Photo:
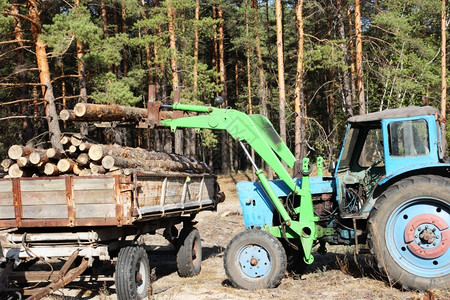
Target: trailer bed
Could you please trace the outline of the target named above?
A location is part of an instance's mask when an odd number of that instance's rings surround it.
[[[72,175],[56,177],[17,178],[0,180],[0,228],[72,227],[91,226],[130,226],[142,221],[164,218],[176,215],[192,214],[204,210],[212,210],[221,201],[215,175],[206,174],[135,174],[128,175],[110,175],[81,177]]]

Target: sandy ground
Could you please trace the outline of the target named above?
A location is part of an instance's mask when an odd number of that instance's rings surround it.
[[[244,175],[220,177],[221,189],[227,194],[227,200],[219,206],[217,212],[201,212],[196,219],[202,240],[203,252],[202,270],[199,275],[191,278],[181,278],[177,275],[175,255],[165,250],[171,250],[163,238],[157,235],[144,237],[147,245],[160,245],[164,246],[156,251],[149,251],[151,269],[155,269],[155,279],[153,283],[153,295],[148,299],[177,299],[181,300],[196,299],[408,299],[412,300],[419,299],[430,300],[424,293],[400,291],[381,279],[374,267],[370,256],[359,255],[355,263],[352,247],[337,246],[329,247],[326,255],[315,254],[315,262],[307,267],[306,273],[300,276],[291,272],[287,272],[280,286],[274,289],[251,291],[240,290],[232,287],[226,277],[223,265],[224,250],[232,237],[244,230],[242,217],[234,186],[236,181],[246,180]],[[113,280],[105,281],[94,281],[94,280],[88,283],[72,283],[67,288],[58,291],[43,299],[81,299],[110,300],[117,299]],[[450,299],[450,290],[431,290],[435,299]]]

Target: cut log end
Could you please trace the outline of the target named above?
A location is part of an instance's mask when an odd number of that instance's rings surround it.
[[[58,166],[52,163],[46,163],[44,167],[44,174],[49,175],[47,176],[51,176],[58,175],[59,173]]]
[[[17,159],[16,162],[19,167],[25,167],[30,165],[30,162],[28,158],[26,157],[21,157]]]
[[[102,167],[102,166],[91,163],[90,162],[90,167],[92,174],[96,175],[99,174],[105,174],[106,172],[105,168]]]
[[[89,158],[94,161],[98,161],[102,159],[103,155],[103,150],[101,146],[99,145],[94,145],[92,146],[91,146],[88,152]]]
[[[77,152],[78,149],[77,148],[75,145],[71,145],[68,150],[69,152],[69,153],[73,154]]]
[[[18,164],[13,164],[13,165],[9,167],[8,174],[10,177],[11,178],[18,178],[23,176],[23,172],[21,168],[20,168]]]
[[[102,167],[109,170],[109,169],[113,168],[115,164],[115,160],[114,157],[110,156],[105,156],[102,160]]]
[[[86,106],[82,103],[77,103],[74,107],[74,114],[78,117],[82,117],[86,112]]]
[[[10,167],[13,163],[14,162],[10,159],[4,159],[3,161],[2,159],[1,166],[5,169],[6,169]]]
[[[10,147],[8,151],[8,155],[10,159],[16,160],[21,157],[29,155],[33,150],[34,149],[26,147],[19,145],[14,145]]]
[[[65,145],[69,144],[70,141],[69,137],[65,136],[63,136],[60,140],[61,144]]]
[[[82,139],[80,135],[76,134],[77,135],[73,135],[70,139],[72,145],[77,147],[81,145],[82,143]]]
[[[64,121],[66,121],[70,119],[70,116],[74,113],[68,110],[61,110],[60,114],[59,115],[60,119]]]
[[[58,170],[62,173],[64,173],[72,171],[75,164],[71,159],[62,159],[58,161],[57,166]]]

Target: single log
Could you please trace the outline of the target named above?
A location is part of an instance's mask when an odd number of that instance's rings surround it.
[[[82,153],[77,157],[76,161],[79,165],[84,166],[85,166],[89,165],[90,161],[89,157],[87,153]]]
[[[87,169],[83,169],[80,173],[79,176],[88,176],[92,175],[92,173],[90,169],[86,168]]]
[[[71,145],[68,150],[68,151],[71,155],[75,154],[78,150],[78,149],[75,145]]]
[[[68,158],[66,158],[58,161],[57,166],[58,170],[62,173],[64,173],[72,171],[75,165],[75,163],[72,159]]]
[[[66,136],[62,136],[60,140],[61,144],[66,145],[68,145],[70,142],[70,138]]]
[[[115,157],[107,155],[107,156],[104,157],[101,162],[102,167],[109,170],[115,166],[118,167],[128,167],[130,163],[129,161],[123,158],[119,157]]]
[[[102,159],[103,157],[103,150],[101,146],[102,145],[94,145],[89,149],[88,154],[89,158],[94,161],[98,161]]]
[[[77,147],[81,145],[82,144],[82,140],[81,135],[77,134],[74,134],[70,139],[72,145],[77,146]]]
[[[1,165],[5,170],[6,172],[6,169],[10,167],[13,163],[14,162],[10,159],[4,159],[3,161],[2,159]]]
[[[20,168],[18,164],[13,164],[13,165],[9,167],[8,174],[10,177],[11,178],[17,178],[22,177],[24,173],[22,169]]]
[[[14,145],[9,148],[8,153],[9,158],[15,160],[23,156],[27,156],[31,153],[32,153],[34,149],[32,148],[27,147],[19,145]]]
[[[90,143],[84,142],[82,143],[78,146],[78,147],[81,152],[88,151],[91,147],[92,145]]]
[[[21,157],[16,160],[17,165],[22,168],[23,167],[31,166],[32,164],[29,159],[28,157]]]
[[[155,170],[170,171],[178,172],[183,171],[200,171],[195,166],[175,161],[165,160],[147,160],[131,158],[119,157],[108,155],[102,159],[102,166],[106,169],[110,170],[114,167],[125,169],[129,168],[130,169],[139,168],[146,172],[154,172]]]
[[[64,109],[63,111],[62,109],[59,115],[60,119],[64,121],[72,121],[76,119],[76,117],[73,110],[68,110]]]
[[[53,148],[50,148],[46,150],[46,154],[48,158],[56,159],[60,159],[64,156],[64,152],[58,150]]]
[[[108,175],[122,175],[123,173],[122,169],[116,169],[118,170],[113,170],[106,173]]]
[[[81,167],[77,164],[76,163],[73,167],[72,172],[76,175],[78,175],[85,169]]]
[[[189,170],[201,172],[211,172],[210,168],[204,163],[182,156],[174,154],[169,154],[161,152],[149,151],[139,148],[122,147],[118,145],[93,145],[89,151],[89,157],[94,161],[98,161],[107,155],[132,159],[133,163],[137,163],[136,166],[125,164],[124,165],[120,164],[120,167],[127,168],[134,168],[140,166],[143,161],[166,161],[178,164],[178,167],[173,168],[176,170]]]
[[[59,174],[58,166],[52,163],[46,163],[44,169],[44,173],[49,176],[54,176]]]
[[[97,165],[93,163],[90,163],[89,167],[90,167],[92,174],[105,174],[106,172],[105,167],[104,169],[101,165]]]
[[[106,105],[82,103],[77,103],[74,108],[74,112],[77,121],[101,121],[105,122],[114,121],[137,121],[147,116],[147,109],[134,107],[111,105]]]
[[[49,158],[47,154],[47,151],[43,152],[39,151],[34,151],[30,154],[29,158],[30,162],[35,165],[38,165],[46,163],[49,161]]]

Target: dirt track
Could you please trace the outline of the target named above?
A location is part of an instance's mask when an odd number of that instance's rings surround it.
[[[196,299],[411,299],[426,299],[423,293],[401,291],[380,280],[376,269],[371,266],[371,257],[360,255],[356,264],[353,258],[353,248],[340,246],[328,247],[328,253],[323,256],[316,254],[314,263],[307,268],[306,273],[301,276],[287,272],[280,286],[276,289],[255,291],[248,291],[236,289],[230,286],[223,267],[223,252],[231,238],[244,229],[242,218],[234,187],[234,181],[246,180],[244,175],[231,177],[227,176],[220,179],[221,188],[227,193],[227,200],[219,207],[217,212],[203,212],[197,216],[198,226],[202,239],[203,253],[202,271],[198,276],[190,278],[181,278],[177,275],[175,256],[170,253],[171,248],[161,236],[145,237],[146,244],[151,245],[162,244],[159,248],[151,247],[154,251],[149,252],[151,266],[155,271],[156,278],[153,284],[153,299],[177,299],[181,300]],[[44,299],[83,299],[110,300],[117,299],[113,282],[92,282],[84,284],[78,283],[71,284],[68,289],[61,290]],[[432,291],[435,299],[450,299],[450,289]]]

